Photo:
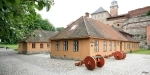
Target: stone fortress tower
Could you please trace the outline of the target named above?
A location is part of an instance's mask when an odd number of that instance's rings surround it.
[[[148,32],[146,28],[148,27],[146,26],[150,26],[150,16],[145,15],[149,12],[150,12],[150,6],[148,6],[140,8],[134,9],[127,12],[129,13],[121,14],[118,15],[118,7],[119,9],[118,2],[116,0],[112,0],[110,7],[110,13],[106,10],[101,7],[96,10],[96,11],[91,14],[91,18],[97,20],[113,27],[117,29],[133,35],[136,40],[140,41],[140,47],[146,47],[146,46],[148,42],[148,41],[145,39],[149,37],[146,36],[150,36],[145,33]]]
[[[118,10],[119,6],[118,8],[118,2],[115,0],[113,0],[111,3],[110,10],[110,14],[112,17],[117,16],[118,16]]]
[[[102,7],[99,7],[96,11],[91,14],[91,18],[99,21],[109,25],[114,26],[119,25],[114,23],[116,21],[112,20],[107,20],[111,18],[111,19],[118,16],[118,7],[119,9],[118,2],[116,0],[112,0],[111,4],[110,5],[110,13]],[[119,28],[121,26],[120,24]]]

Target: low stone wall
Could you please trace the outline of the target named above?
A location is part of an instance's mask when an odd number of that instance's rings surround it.
[[[50,53],[49,51],[37,51],[39,52],[32,51],[28,52],[30,51],[27,52],[23,51],[22,52],[18,52],[18,54],[28,54],[26,55],[36,54],[47,53],[51,54]]]
[[[73,58],[62,56],[50,55],[51,58],[58,59],[71,60],[80,60],[78,61],[82,60],[78,58],[79,59],[75,58]]]

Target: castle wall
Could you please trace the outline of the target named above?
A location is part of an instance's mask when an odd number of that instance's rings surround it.
[[[124,23],[123,27],[124,31],[128,33],[133,34],[135,39],[141,42],[141,47],[144,46],[145,42],[146,44],[146,35],[147,37],[146,31],[146,27],[149,26],[150,26],[150,16],[142,16],[138,17],[134,17],[130,18],[126,21]]]

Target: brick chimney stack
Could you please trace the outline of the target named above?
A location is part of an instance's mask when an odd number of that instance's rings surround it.
[[[87,11],[85,14],[86,17],[89,17],[89,13]]]

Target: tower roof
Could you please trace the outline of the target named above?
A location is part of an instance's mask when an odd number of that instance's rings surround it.
[[[106,12],[106,10],[101,7],[100,8],[96,10],[96,11],[91,14],[91,15],[94,14],[101,13],[102,12]]]
[[[118,3],[116,0],[114,0],[111,2],[111,6],[115,6],[119,4]]]

